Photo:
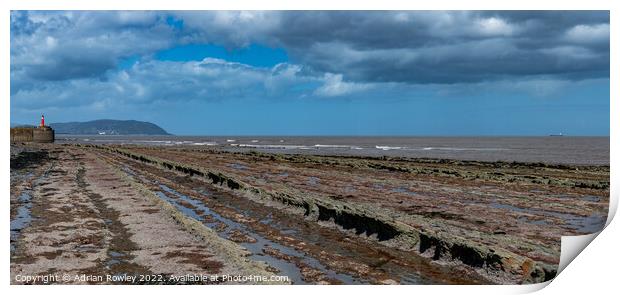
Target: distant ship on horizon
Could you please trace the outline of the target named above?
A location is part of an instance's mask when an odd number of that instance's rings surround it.
[[[556,134],[551,134],[548,136],[559,137],[564,136],[563,133],[560,133]]]

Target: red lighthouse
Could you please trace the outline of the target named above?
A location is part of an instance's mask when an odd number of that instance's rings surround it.
[[[44,127],[45,125],[44,116],[42,113],[40,127]]]

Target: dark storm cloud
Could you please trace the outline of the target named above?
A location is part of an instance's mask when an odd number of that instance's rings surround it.
[[[410,84],[439,83],[471,83],[516,78],[546,78],[578,80],[609,76],[609,13],[604,11],[448,11],[302,12],[229,11],[191,12],[12,12],[11,17],[11,53],[12,71],[22,73],[14,76],[35,80],[62,80],[99,77],[116,66],[121,59],[135,55],[148,56],[159,50],[177,45],[191,43],[207,43],[236,48],[258,43],[284,48],[289,54],[292,63],[300,64],[316,73],[329,73],[342,75],[342,80],[361,83],[380,82],[400,82]],[[172,17],[179,27],[167,23]]]
[[[348,79],[359,81],[421,83],[447,83],[474,82],[524,76],[553,76],[564,79],[583,79],[609,76],[609,13],[593,11],[492,11],[474,12],[470,11],[392,12],[245,12],[183,13],[177,16],[184,21],[186,35],[198,42],[219,42],[232,47],[258,42],[284,47],[296,62],[308,65],[319,71],[342,73]]]
[[[24,81],[12,81],[12,86],[19,85],[26,87],[27,82],[44,81],[58,81],[74,79],[102,77],[108,70],[115,69],[121,60],[136,55],[150,54],[156,50],[171,46],[173,30],[158,13],[150,12],[74,12],[38,11],[34,12],[15,11],[11,12],[11,71],[13,76]]]
[[[100,55],[100,52],[93,52],[83,51],[78,55],[73,55],[66,52],[62,52],[58,54],[49,56],[50,61],[39,65],[26,67],[26,71],[29,76],[36,79],[53,81],[58,80],[63,80],[79,78],[88,78],[99,77],[108,70],[116,67],[116,60],[111,55]]]
[[[292,55],[322,71],[340,72],[350,79],[365,81],[424,83],[446,83],[473,82],[522,76],[550,75],[573,79],[607,77],[609,73],[608,13],[577,12],[547,13],[525,12],[445,13],[407,13],[344,13],[318,17],[307,14],[287,14],[281,28],[287,28],[274,34],[284,46],[291,49]],[[593,41],[588,35],[596,33],[608,35]]]

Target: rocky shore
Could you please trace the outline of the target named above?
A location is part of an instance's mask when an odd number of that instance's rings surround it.
[[[282,155],[253,152],[239,153],[206,149],[102,145],[34,145],[12,146],[11,171],[11,271],[12,283],[17,274],[46,274],[56,272],[97,275],[123,273],[159,275],[167,279],[155,283],[179,283],[169,277],[193,274],[255,276],[286,276],[290,281],[271,280],[267,283],[322,284],[428,284],[534,283],[553,279],[560,258],[560,236],[587,234],[601,229],[607,217],[609,190],[609,166],[577,166],[553,164],[340,156]],[[216,281],[208,283],[259,283],[255,281]]]

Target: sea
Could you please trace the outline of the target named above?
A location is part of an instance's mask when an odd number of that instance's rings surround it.
[[[163,146],[186,146],[234,151],[257,151],[274,153],[361,156],[379,157],[383,156],[396,157],[453,159],[462,160],[536,162],[555,164],[596,165],[610,165],[610,137],[555,136],[521,137],[385,137],[333,136],[179,136],[169,135],[165,136],[87,135],[78,135],[56,134],[56,143],[76,143]]]

